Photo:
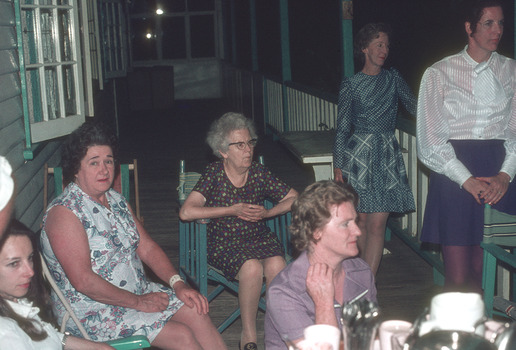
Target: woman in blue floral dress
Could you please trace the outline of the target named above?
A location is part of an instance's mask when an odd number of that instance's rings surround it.
[[[252,122],[241,114],[227,113],[213,123],[208,134],[207,141],[214,152],[221,160],[208,165],[206,170],[181,208],[180,219],[188,221],[199,219],[212,219],[208,226],[208,259],[210,264],[222,270],[229,279],[239,279],[239,300],[243,328],[240,342],[245,350],[257,350],[256,318],[264,275],[267,287],[272,280],[285,266],[284,253],[276,235],[268,229],[264,219],[288,212],[297,195],[296,191],[271,174],[268,169],[252,160],[257,138]],[[268,210],[263,207],[263,202],[267,197],[278,203]]]
[[[208,304],[206,298],[185,284],[163,251],[152,239],[135,216],[125,199],[111,188],[115,173],[116,139],[101,126],[93,124],[85,124],[70,135],[63,148],[63,177],[65,182],[70,181],[63,193],[52,202],[45,216],[41,237],[42,251],[55,280],[88,333],[92,340],[104,341],[134,335],[145,335],[153,345],[162,349],[227,349],[222,339],[208,316]],[[170,288],[147,280],[143,267],[145,263],[159,278],[170,283]],[[53,295],[54,307],[60,322],[65,312],[62,303]],[[80,334],[71,321],[66,328],[75,335]]]
[[[398,109],[398,101],[401,101],[409,113],[416,115],[416,100],[407,84],[396,69],[392,68],[387,70],[382,68],[389,53],[389,42],[390,28],[385,23],[366,24],[358,33],[355,44],[356,53],[364,63],[363,69],[352,77],[343,79],[339,95],[337,131],[333,152],[335,180],[341,182],[347,180],[359,194],[360,201],[357,210],[359,214],[359,223],[362,233],[358,240],[361,257],[370,265],[376,275],[382,256],[386,223],[390,212],[402,213],[415,210],[414,200],[408,181],[400,147],[394,135]]]

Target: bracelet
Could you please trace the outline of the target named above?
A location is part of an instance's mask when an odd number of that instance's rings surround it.
[[[181,275],[176,274],[171,277],[169,281],[169,284],[172,289],[174,288],[174,284],[180,281],[184,283],[184,280],[179,276]]]
[[[66,343],[68,339],[69,336],[71,335],[70,332],[64,332],[64,335],[61,341],[62,347],[63,350],[65,349]]]

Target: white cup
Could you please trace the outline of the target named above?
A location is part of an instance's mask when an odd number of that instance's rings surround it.
[[[398,344],[403,345],[409,333],[412,326],[412,323],[401,320],[388,320],[381,323],[379,329],[380,350],[389,350],[393,349],[393,344]]]
[[[484,326],[477,323],[483,319],[485,313],[484,304],[480,294],[474,293],[467,293],[452,292],[439,294],[432,298],[429,318],[421,324],[420,335],[423,335],[433,330],[454,330],[470,332],[474,332],[480,336],[484,336]]]
[[[304,338],[306,345],[311,347],[315,349],[319,349],[328,348],[323,345],[327,344],[330,345],[332,350],[339,350],[339,346],[340,342],[341,334],[340,330],[336,327],[330,325],[318,324],[307,327],[304,330]]]

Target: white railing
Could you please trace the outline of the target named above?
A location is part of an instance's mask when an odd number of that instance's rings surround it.
[[[337,96],[324,95],[306,87],[290,83],[284,84],[275,80],[256,75],[247,75],[249,79],[262,80],[264,126],[266,130],[271,130],[276,133],[282,133],[288,131],[309,131],[335,128],[337,117]],[[428,262],[434,266],[438,272],[442,273],[442,265],[437,254],[420,250],[419,237],[421,230],[428,188],[428,171],[417,159],[415,129],[415,120],[400,116],[396,132],[396,136],[403,151],[403,155],[406,167],[409,184],[413,192],[416,204],[416,211],[402,216],[400,220],[402,234],[401,238]],[[231,90],[234,88],[238,90],[238,84],[224,85],[228,90],[225,96],[230,98],[230,102],[234,108],[246,109],[242,104],[243,98],[235,99],[235,96],[245,95]],[[238,69],[225,69],[225,81],[236,81],[234,74],[242,76]],[[239,85],[254,86],[260,85],[255,81]],[[255,94],[261,93],[255,90]]]

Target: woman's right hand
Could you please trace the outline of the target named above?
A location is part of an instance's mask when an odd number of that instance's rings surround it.
[[[151,313],[152,312],[157,312],[164,311],[168,307],[169,303],[169,297],[167,293],[161,292],[154,292],[150,293],[141,295],[137,295],[137,304],[134,308],[139,311]]]

